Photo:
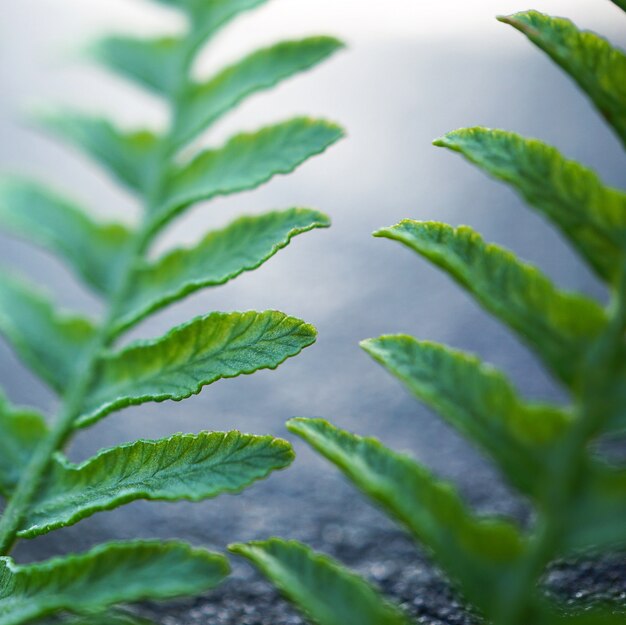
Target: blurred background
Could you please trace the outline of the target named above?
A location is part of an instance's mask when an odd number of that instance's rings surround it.
[[[477,125],[506,128],[550,142],[567,154],[598,170],[608,185],[626,186],[626,158],[617,141],[573,83],[521,35],[493,17],[529,8],[570,17],[579,25],[601,32],[617,44],[626,45],[626,16],[608,0],[535,0],[530,7],[518,0],[271,0],[264,8],[244,14],[216,37],[194,70],[203,76],[263,45],[312,34],[334,34],[347,42],[349,48],[312,71],[248,100],[209,131],[202,143],[218,145],[233,132],[252,129],[299,113],[327,117],[346,126],[349,138],[287,177],[280,177],[258,190],[196,206],[166,232],[156,251],[195,242],[210,228],[226,224],[240,214],[298,205],[319,208],[332,216],[333,228],[303,235],[261,268],[222,287],[203,291],[143,323],[130,338],[158,336],[172,326],[208,311],[277,308],[313,323],[320,330],[317,344],[275,371],[218,382],[187,402],[154,404],[119,412],[78,437],[69,455],[80,460],[100,448],[140,437],[156,438],[177,431],[238,429],[287,437],[283,421],[292,416],[322,416],[359,433],[375,435],[397,449],[406,450],[458,484],[477,509],[526,516],[526,506],[501,484],[492,466],[365,355],[357,346],[360,339],[401,331],[473,351],[505,370],[527,396],[562,401],[562,395],[528,351],[498,323],[488,317],[448,278],[397,244],[371,238],[372,230],[408,217],[468,224],[540,266],[563,287],[580,290],[604,300],[605,294],[556,233],[504,186],[490,180],[455,155],[430,146],[433,138],[457,127]],[[160,103],[131,85],[80,59],[80,48],[95,36],[112,31],[145,34],[174,32],[181,27],[178,16],[157,5],[135,0],[23,0],[0,6],[0,170],[33,175],[72,197],[101,217],[132,222],[138,211],[133,199],[81,155],[39,133],[24,121],[24,110],[62,104],[105,114],[127,127],[164,124],[165,112]],[[375,579],[382,557],[387,564],[381,583],[399,566],[420,558],[389,523],[354,492],[331,467],[296,443],[298,458],[293,467],[240,495],[197,504],[137,504],[95,516],[72,528],[20,546],[17,558],[33,559],[102,541],[105,537],[180,536],[221,550],[228,541],[279,535],[306,540],[341,557]],[[52,256],[0,234],[0,261],[44,284],[65,307],[97,314],[99,305]],[[0,343],[0,380],[11,400],[54,412],[56,399],[19,363],[5,343]],[[172,622],[189,622],[215,608],[199,603],[171,608]],[[278,605],[262,584],[250,602]],[[390,544],[403,553],[401,564],[391,564]],[[414,595],[432,574],[424,568],[426,578],[409,585]],[[273,624],[299,622],[274,614]],[[237,568],[235,579],[248,579],[250,571]],[[242,601],[227,591],[219,601]],[[266,622],[238,617],[232,623]]]

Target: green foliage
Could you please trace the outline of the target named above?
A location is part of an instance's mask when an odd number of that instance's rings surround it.
[[[84,554],[52,559],[43,563],[20,566],[7,557],[0,558],[0,624],[15,625],[62,610],[77,612],[99,611],[114,603],[136,601],[148,598],[165,599],[192,592],[200,592],[218,583],[228,572],[228,565],[223,557],[190,547],[181,542],[134,541],[125,543],[112,543],[101,545]],[[168,575],[161,574],[164,569]]]
[[[299,117],[232,138],[222,147],[199,151],[187,145],[225,113],[248,97],[324,60],[342,46],[335,38],[315,37],[282,43],[255,52],[204,82],[192,78],[191,66],[208,38],[238,14],[262,4],[262,0],[173,0],[165,2],[185,15],[188,27],[177,36],[152,39],[110,36],[90,48],[90,56],[162,98],[170,110],[168,129],[122,129],[107,119],[76,112],[55,111],[40,118],[42,125],[91,157],[132,193],[144,209],[137,224],[98,223],[78,204],[36,182],[7,176],[0,179],[0,228],[58,254],[102,302],[103,315],[96,321],[58,310],[53,298],[5,271],[0,278],[0,330],[19,356],[59,395],[60,409],[51,423],[33,410],[14,407],[0,394],[0,492],[7,500],[0,522],[0,625],[20,624],[44,616],[76,625],[146,625],[145,621],[117,609],[114,604],[191,595],[214,587],[229,572],[225,557],[179,543],[130,542],[100,546],[87,553],[62,557],[38,564],[16,565],[8,555],[17,539],[32,538],[135,500],[197,501],[239,491],[291,463],[294,455],[287,441],[233,431],[175,435],[161,440],[141,440],[104,450],[77,465],[69,461],[63,451],[75,432],[122,408],[150,401],[183,400],[215,381],[276,367],[315,341],[315,328],[279,311],[213,312],[179,325],[160,337],[119,345],[126,331],[158,310],[202,288],[221,285],[263,264],[299,234],[330,226],[328,217],[317,211],[300,207],[237,219],[225,227],[207,234],[194,247],[171,250],[156,259],[151,249],[166,225],[197,201],[256,188],[278,174],[286,174],[339,139],[343,130],[330,122]]]
[[[412,459],[387,449],[379,441],[342,431],[320,419],[292,419],[287,427],[339,468],[362,491],[410,531],[459,588],[466,600],[494,625],[612,625],[625,621],[619,606],[562,605],[542,591],[541,581],[547,566],[556,558],[626,547],[626,471],[624,465],[610,461],[597,444],[605,434],[624,436],[626,424],[626,228],[626,192],[606,187],[594,172],[562,156],[555,148],[500,130],[472,128],[454,131],[434,143],[460,153],[498,179],[509,184],[559,229],[610,290],[611,302],[606,308],[588,297],[558,290],[540,271],[502,248],[487,243],[469,227],[408,220],[374,234],[400,242],[445,271],[488,311],[516,333],[562,385],[571,400],[564,407],[523,399],[503,373],[473,355],[401,334],[362,341],[364,350],[492,459],[512,488],[519,490],[534,507],[533,521],[524,529],[513,520],[477,516],[466,507],[452,485],[437,479]],[[580,32],[567,20],[551,18],[532,11],[500,19],[523,31],[576,79],[622,138],[626,140],[626,64],[624,54],[593,33]],[[340,596],[319,586],[329,577],[320,558],[303,549],[284,566],[285,554],[276,557],[277,543],[235,548],[250,559],[318,624],[360,625],[364,619],[348,611],[354,600],[347,591]],[[339,568],[334,575],[355,588],[361,583]],[[299,591],[304,587],[316,596]]]
[[[279,439],[244,434],[234,431],[226,433],[177,434],[162,440],[136,442],[101,451],[94,457],[76,466],[61,456],[56,456],[18,536],[29,538],[72,524],[99,511],[109,510],[137,499],[174,501],[181,500],[197,501],[213,497],[225,492],[238,492],[254,481],[266,477],[271,471],[289,466],[294,456],[289,444]]]
[[[295,541],[284,541],[276,538],[266,541],[257,541],[245,544],[236,544],[229,547],[232,552],[247,558],[276,583],[286,596],[299,605],[321,625],[343,625],[350,622],[357,622],[363,625],[408,625],[408,619],[390,603],[381,601],[373,588],[362,579],[346,570],[326,556],[314,552],[306,546]]]

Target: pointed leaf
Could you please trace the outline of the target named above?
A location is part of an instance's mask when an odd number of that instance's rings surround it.
[[[512,484],[527,494],[537,497],[542,494],[543,480],[549,473],[548,461],[555,446],[571,421],[568,415],[552,406],[524,404],[505,376],[493,367],[483,364],[475,357],[434,343],[419,341],[404,334],[363,341],[361,345],[370,355],[404,383],[419,398],[434,408],[454,426],[480,446],[498,463]]]
[[[526,139],[513,133],[483,128],[469,128],[452,132],[435,141],[435,145],[446,147],[459,152],[490,174],[512,185],[527,201],[557,225],[600,276],[609,281],[615,281],[626,241],[626,194],[616,189],[606,187],[595,173],[573,161],[566,160],[556,149],[536,140]]]
[[[509,24],[524,34],[535,44],[546,53],[575,80],[591,99],[600,112],[621,138],[622,142],[626,144],[626,54],[619,49],[614,47],[605,39],[589,31],[581,31],[568,19],[551,17],[535,11],[529,11],[498,18],[502,22]]]
[[[437,480],[424,468],[407,456],[393,452],[373,438],[362,438],[339,429],[320,419],[292,419],[287,423],[288,429],[302,438],[321,454],[336,465],[354,484],[407,527],[419,541],[432,551],[438,561],[451,576],[461,582],[467,597],[488,613],[492,604],[510,581],[509,573],[524,551],[524,545],[519,532],[513,525],[501,520],[475,517],[467,509],[450,483]]]
[[[106,120],[75,113],[65,112],[40,118],[42,125],[49,130],[82,150],[132,190],[138,192],[143,192],[154,175],[154,161],[158,140],[157,136],[150,131],[145,130],[129,132],[121,131]]]
[[[120,269],[125,260],[131,232],[120,224],[99,224],[91,220],[85,213],[70,202],[48,191],[36,183],[19,179],[0,179],[0,227],[43,246],[63,256],[75,273],[96,290],[104,294],[109,294],[116,285]]]
[[[102,39],[92,46],[89,51],[92,56],[102,64],[149,89],[160,95],[170,96],[181,83],[181,77],[184,70],[184,42],[178,37],[164,37],[153,39],[142,39],[124,36],[112,36]]]
[[[16,408],[10,405],[2,393],[0,391],[0,493],[7,496],[11,494],[29,460],[40,442],[46,435],[48,430],[44,419],[39,413],[29,409]]]
[[[373,587],[360,577],[327,556],[315,552],[305,545],[296,541],[286,541],[274,538],[266,541],[255,541],[245,544],[230,545],[228,550],[248,559],[316,624],[321,625],[408,625],[410,621],[399,609],[384,600]]]
[[[123,543],[112,543],[101,545],[86,553],[53,559],[33,565],[16,565],[10,557],[0,557],[0,625],[16,625],[63,610],[77,612],[102,610],[116,603],[166,599],[200,593],[218,584],[230,572],[225,557],[204,550],[193,549],[185,543],[156,541],[134,541]]]
[[[286,211],[269,213],[256,217],[242,217],[221,230],[210,232],[196,247],[175,250],[152,264],[147,263],[139,267],[135,275],[133,291],[123,305],[118,322],[118,329],[124,329],[156,310],[201,288],[223,284],[244,272],[257,268],[290,242],[292,237],[319,227],[328,227],[330,223],[326,216],[317,211],[295,208]]]
[[[91,322],[81,317],[57,315],[46,297],[32,289],[23,282],[2,272],[0,276],[0,331],[13,346],[21,359],[43,378],[57,392],[62,393],[82,365],[82,358],[94,336],[94,327]]]
[[[569,385],[574,384],[582,361],[593,340],[597,338],[606,325],[606,315],[597,303],[580,295],[558,291],[536,267],[521,262],[511,253],[497,246],[485,243],[481,237],[469,227],[463,226],[456,228],[441,223],[406,220],[395,226],[377,231],[374,236],[390,238],[401,242],[443,269],[476,298],[481,305],[510,326],[537,353],[562,381]]]
[[[282,80],[314,66],[342,47],[342,43],[332,37],[312,37],[299,41],[288,41],[254,52],[240,61],[223,70],[210,80],[202,84],[192,84],[183,98],[174,127],[174,134],[177,144],[183,144],[192,139],[222,115],[253,93],[272,87]]]
[[[204,151],[190,162],[172,173],[166,188],[166,198],[155,214],[155,222],[159,224],[166,221],[192,203],[255,188],[271,179],[275,175],[289,173],[309,158],[322,152],[342,136],[342,129],[329,122],[304,118],[297,118],[286,122],[264,128],[254,133],[240,134],[231,139],[220,149]]]
[[[217,432],[194,435],[177,434],[169,438],[153,441],[139,441],[99,452],[96,456],[78,465],[72,464],[62,457],[57,457],[18,535],[29,539],[64,526],[71,525],[99,511],[109,510],[138,499],[175,501],[180,500],[198,501],[225,493],[239,492],[256,480],[265,478],[272,471],[286,467],[293,459],[292,447],[285,441],[267,436],[246,435],[236,431],[225,433]]]
[[[252,311],[243,313],[213,313],[177,327],[161,338],[150,341],[139,341],[116,353],[112,353],[102,359],[97,378],[77,425],[84,426],[117,409],[150,401],[181,400],[199,392],[202,387],[223,378],[229,378],[267,368],[273,369],[315,341],[315,329],[302,321],[275,311],[257,312]]]

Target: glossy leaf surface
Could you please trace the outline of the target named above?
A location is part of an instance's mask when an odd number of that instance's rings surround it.
[[[495,245],[485,243],[478,233],[465,226],[456,228],[436,222],[421,222],[406,220],[395,226],[379,230],[375,235],[399,241],[442,268],[478,300],[480,304],[511,327],[536,351],[563,382],[573,384],[578,374],[577,369],[591,342],[600,335],[606,324],[605,315],[600,306],[593,301],[580,295],[558,291],[546,277],[535,267],[521,262],[511,253]]]
[[[72,270],[94,289],[104,294],[111,292],[118,279],[120,268],[124,261],[131,232],[121,224],[100,224],[95,222],[71,202],[60,197],[37,184],[26,180],[5,178],[0,180],[0,228],[38,244],[62,256]]]
[[[76,522],[99,511],[108,510],[138,499],[175,501],[180,500],[198,501],[225,493],[238,492],[255,481],[266,477],[271,471],[283,468],[291,463],[293,456],[290,445],[285,441],[267,436],[253,436],[234,431],[226,433],[177,434],[169,438],[153,441],[142,440],[99,452],[96,456],[78,465],[73,464],[61,457],[56,458],[40,493],[33,503],[19,536],[30,538]]]
[[[340,138],[343,133],[339,127],[329,122],[304,118],[296,118],[286,122],[264,128],[257,132],[241,134],[231,139],[221,148],[203,152],[173,173],[166,187],[166,197],[154,217],[157,223],[166,221],[192,203],[255,188],[271,179],[275,175],[289,173],[309,158],[322,152]]]
[[[269,213],[259,216],[241,217],[222,230],[211,231],[196,247],[174,250],[153,263],[146,262],[137,270],[132,292],[123,304],[117,324],[119,328],[126,328],[152,312],[193,292],[204,287],[221,285],[244,272],[257,268],[289,243],[293,237],[316,228],[329,227],[329,218],[317,211],[295,208],[286,211]]]
[[[296,73],[309,69],[328,57],[342,46],[341,42],[331,37],[312,37],[298,41],[287,41],[257,51],[221,71],[208,81],[201,83],[192,83],[186,91],[179,114],[174,123],[174,135],[177,143],[182,144],[192,139],[221,116],[249,96],[259,91],[268,89]]]
[[[83,426],[117,409],[150,401],[180,400],[199,392],[202,387],[222,378],[229,378],[267,368],[272,369],[314,342],[316,334],[314,328],[300,320],[275,311],[257,312],[252,311],[244,313],[213,313],[177,327],[161,338],[149,341],[139,341],[120,351],[104,357],[78,425]]]
[[[302,543],[277,539],[230,545],[229,550],[248,559],[267,577],[317,625],[407,625],[410,621],[401,611],[382,599],[375,589],[358,576],[344,568],[329,557],[316,553]]]
[[[449,133],[434,143],[439,146],[446,147],[459,152],[488,173],[512,185],[530,204],[556,224],[600,276],[613,283],[618,277],[617,271],[626,239],[626,193],[605,186],[595,173],[573,161],[567,160],[554,148],[537,140],[527,139],[510,132],[480,128],[468,128]]]
[[[0,625],[15,625],[63,610],[74,611],[93,611],[102,610],[116,603],[138,601],[148,599],[165,599],[201,592],[217,585],[228,572],[228,564],[222,556],[190,547],[184,543],[155,541],[137,541],[124,543],[109,543],[82,554],[53,559],[39,564],[17,565],[8,557],[0,557]]]

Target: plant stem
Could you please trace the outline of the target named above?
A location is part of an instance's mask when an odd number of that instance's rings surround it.
[[[136,233],[131,241],[131,249],[118,287],[113,295],[104,321],[100,326],[83,360],[82,373],[73,381],[65,395],[56,420],[48,435],[42,440],[24,471],[0,521],[0,554],[5,555],[9,553],[14,543],[21,524],[31,502],[35,495],[54,453],[63,448],[73,432],[75,421],[80,415],[83,404],[89,392],[102,351],[112,343],[112,331],[122,303],[132,282],[136,262],[142,257],[149,239],[146,235],[147,229],[143,228]]]
[[[555,456],[543,499],[544,507],[540,512],[536,533],[530,542],[529,551],[517,570],[511,587],[502,600],[499,614],[495,621],[497,625],[528,625],[537,616],[533,613],[538,603],[532,601],[538,581],[545,567],[558,552],[571,501],[577,496],[587,459],[585,449],[592,437],[598,433],[611,414],[613,395],[619,380],[613,378],[616,370],[615,361],[623,357],[623,339],[626,326],[626,259],[622,264],[620,279],[614,290],[607,328],[591,347],[581,368],[580,385],[577,394],[576,410],[577,420]]]
[[[83,404],[89,393],[102,352],[115,341],[115,324],[125,298],[132,285],[137,264],[142,258],[155,233],[152,215],[160,199],[173,144],[173,122],[157,146],[151,179],[145,191],[145,213],[142,221],[129,244],[129,252],[118,284],[110,299],[104,319],[82,361],[82,372],[69,386],[64,396],[55,422],[47,435],[38,446],[25,469],[0,519],[0,555],[7,555],[14,546],[21,525],[31,503],[35,496],[55,452],[61,450],[72,436],[76,419],[80,417]],[[179,84],[171,98],[171,120],[176,120],[180,112],[182,97],[187,84],[190,67],[199,45],[193,27],[185,40],[186,46],[181,50]]]

